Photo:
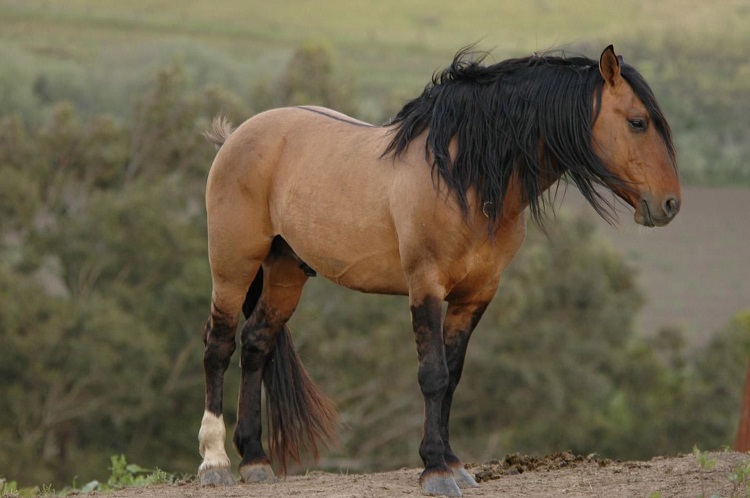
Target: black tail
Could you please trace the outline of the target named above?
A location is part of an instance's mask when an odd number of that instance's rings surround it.
[[[301,464],[301,454],[310,451],[317,460],[319,442],[326,446],[330,443],[337,444],[338,416],[334,404],[317,387],[307,373],[295,349],[289,329],[285,324],[277,336],[276,342],[264,368],[263,378],[266,394],[266,411],[268,423],[268,448],[272,459],[278,462],[281,472],[286,474],[287,462],[291,458]],[[261,268],[250,287],[243,305],[243,312],[247,318],[255,308],[261,296],[263,279],[263,272]]]

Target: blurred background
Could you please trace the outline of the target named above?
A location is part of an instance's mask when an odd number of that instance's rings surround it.
[[[750,139],[750,1],[567,1],[529,0],[489,1],[226,1],[0,0],[0,476],[26,484],[83,482],[108,475],[109,455],[122,454],[143,466],[192,473],[198,466],[197,433],[203,409],[202,330],[209,310],[210,282],[206,253],[203,190],[215,150],[200,135],[215,114],[224,113],[237,123],[266,108],[300,104],[321,104],[374,123],[383,123],[428,83],[433,72],[447,65],[458,48],[474,43],[498,60],[554,49],[596,58],[609,43],[649,80],[673,128],[685,187],[683,211],[672,225],[655,231],[634,227],[630,210],[622,208],[619,227],[606,226],[569,188],[547,235],[533,229],[475,335],[453,411],[453,447],[468,461],[482,461],[515,452],[539,454],[562,450],[628,459],[732,445],[750,348]],[[323,453],[319,468],[356,472],[417,466],[422,413],[407,301],[403,298],[362,295],[313,278],[291,323],[298,348],[312,376],[338,405],[343,419],[342,446]],[[225,417],[232,431],[239,370],[236,357],[227,375]]]

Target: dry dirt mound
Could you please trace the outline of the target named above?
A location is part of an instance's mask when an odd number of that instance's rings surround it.
[[[482,464],[470,466],[469,470],[480,482],[480,488],[464,490],[465,497],[632,497],[650,497],[745,496],[744,489],[740,491],[728,476],[742,464],[750,461],[750,455],[733,452],[709,453],[710,458],[716,460],[716,465],[711,471],[700,467],[692,454],[675,457],[658,457],[646,462],[621,462],[574,455],[567,452],[540,458],[514,455]],[[195,481],[178,485],[128,489],[106,494],[108,498],[244,497],[261,497],[300,498],[312,496],[337,498],[422,496],[417,483],[420,470],[410,469],[382,473],[358,475],[325,473],[316,471],[300,476],[292,476],[276,484],[238,485],[227,488],[201,488]]]

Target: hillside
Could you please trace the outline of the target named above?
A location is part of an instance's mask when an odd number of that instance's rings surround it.
[[[724,187],[720,188],[687,186],[683,191],[683,206],[679,215],[669,226],[657,229],[647,229],[633,224],[630,210],[622,207],[619,225],[613,227],[594,215],[574,188],[570,190],[562,206],[576,213],[590,213],[601,231],[638,271],[638,282],[646,297],[645,305],[638,319],[641,331],[652,333],[662,326],[676,326],[686,330],[694,345],[702,344],[734,314],[750,306],[750,266],[747,261],[750,254],[750,223],[748,219],[748,207],[750,203],[750,187]]]

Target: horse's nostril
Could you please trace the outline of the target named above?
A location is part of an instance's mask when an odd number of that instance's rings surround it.
[[[675,216],[679,210],[679,200],[673,197],[669,197],[664,203],[664,211],[670,218]]]

